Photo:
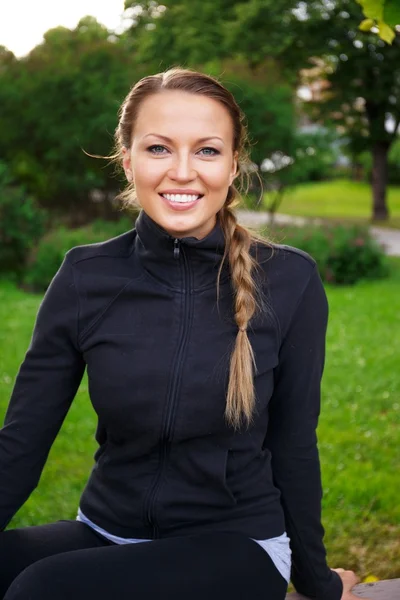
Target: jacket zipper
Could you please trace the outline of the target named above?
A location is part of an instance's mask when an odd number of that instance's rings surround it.
[[[184,354],[188,339],[189,327],[189,319],[191,311],[190,292],[190,274],[188,262],[179,239],[174,239],[174,258],[178,260],[182,257],[184,280],[183,311],[183,324],[178,345],[176,356],[175,367],[173,371],[171,384],[167,402],[167,408],[161,437],[160,458],[159,468],[148,496],[146,507],[146,514],[147,520],[153,531],[153,538],[159,538],[159,526],[155,514],[155,503],[161,480],[169,455],[172,437],[173,427],[175,420],[177,401],[180,385],[180,377]]]

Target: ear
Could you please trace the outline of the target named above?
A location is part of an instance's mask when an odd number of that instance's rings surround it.
[[[238,153],[236,150],[233,155],[232,166],[231,172],[230,175],[230,184],[231,186],[233,182],[236,177],[237,177],[238,173]]]
[[[131,182],[133,181],[133,174],[131,162],[131,157],[130,150],[125,147],[122,147],[122,154],[123,156],[122,163],[125,174],[128,181]]]

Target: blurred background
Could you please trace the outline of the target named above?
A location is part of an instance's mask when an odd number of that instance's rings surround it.
[[[106,160],[92,158],[85,154],[110,155],[119,106],[132,85],[141,78],[179,64],[217,76],[232,91],[246,115],[250,135],[252,164],[249,191],[244,196],[238,219],[276,241],[302,248],[315,257],[327,290],[330,310],[319,439],[324,488],[323,517],[330,566],[353,569],[366,581],[400,576],[400,514],[398,469],[400,438],[400,9],[399,0],[257,0],[73,1],[66,3],[21,0],[13,5],[0,4],[0,416],[4,415],[20,363],[28,347],[37,308],[66,251],[73,246],[105,240],[134,227],[136,213],[122,213],[116,197],[125,184],[121,173]],[[80,494],[93,461],[95,417],[88,398],[86,377],[50,456],[39,487],[10,526],[36,524],[60,518],[74,518]]]

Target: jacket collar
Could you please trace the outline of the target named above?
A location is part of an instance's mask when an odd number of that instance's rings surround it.
[[[225,246],[224,234],[218,220],[212,231],[204,238],[200,240],[193,237],[186,237],[177,239],[171,236],[155,222],[142,210],[137,218],[135,227],[137,234],[135,242],[137,254],[143,267],[153,276],[169,287],[183,289],[185,285],[185,273],[190,276],[191,286],[193,290],[215,285]],[[228,266],[224,264],[221,280],[228,275]]]

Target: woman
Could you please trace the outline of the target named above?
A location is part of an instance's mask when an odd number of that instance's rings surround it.
[[[0,525],[3,529],[36,486],[49,451],[87,367],[91,400],[98,416],[96,462],[80,501],[77,520],[6,531],[0,535],[0,596],[7,600],[136,598],[284,600],[290,575],[297,591],[319,600],[355,599],[349,590],[358,580],[354,572],[327,567],[321,520],[321,479],[316,437],[327,318],[326,296],[313,258],[298,250],[261,241],[237,224],[233,208],[238,196],[234,181],[246,168],[245,133],[240,110],[230,93],[218,81],[199,73],[175,68],[165,73],[145,78],[135,85],[123,103],[116,135],[117,148],[129,185],[123,196],[129,206],[136,200],[142,209],[134,230],[100,244],[77,247],[68,252],[41,305],[28,352],[18,374],[0,440]]]

